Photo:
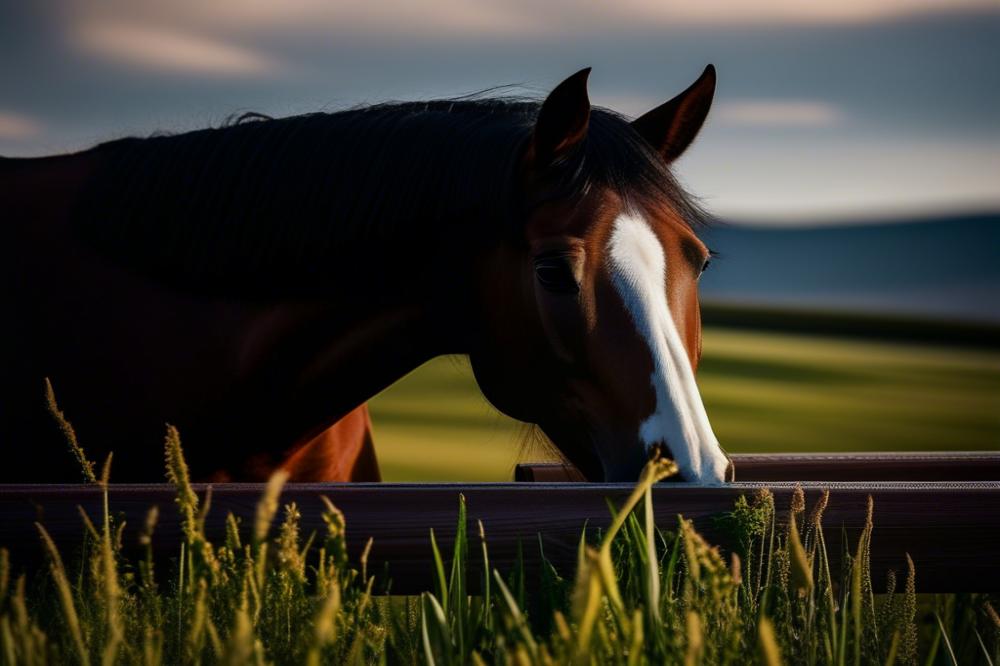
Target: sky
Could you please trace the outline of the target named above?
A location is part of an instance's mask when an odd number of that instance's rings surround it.
[[[41,0],[0,3],[0,156],[33,156],[80,150],[106,139],[218,125],[231,115],[251,110],[279,116],[381,101],[456,96],[499,86],[512,93],[540,96],[581,67],[593,66],[590,87],[593,102],[635,116],[673,96],[696,78],[708,62],[720,73],[716,103],[700,138],[676,166],[680,180],[716,214],[730,219],[780,225],[902,217],[956,211],[1000,210],[1000,2],[996,0],[840,0],[835,2],[790,0],[619,0],[615,3],[562,0],[345,0],[174,0],[170,2]]]

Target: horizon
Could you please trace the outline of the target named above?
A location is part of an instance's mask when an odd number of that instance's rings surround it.
[[[799,216],[756,216],[752,214],[729,216],[712,215],[713,224],[723,226],[736,226],[741,228],[765,230],[796,229],[809,230],[832,229],[850,227],[872,227],[910,225],[918,225],[956,220],[961,221],[995,217],[1000,222],[1000,206],[955,205],[931,209],[910,210],[905,208],[867,211],[825,213],[821,212]]]

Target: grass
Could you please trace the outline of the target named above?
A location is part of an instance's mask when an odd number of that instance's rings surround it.
[[[894,342],[870,341],[726,329],[706,329],[704,337],[704,358],[698,376],[708,411],[719,439],[730,452],[792,452],[962,450],[1000,450],[1000,352]],[[521,459],[541,460],[550,457],[542,448],[523,450],[524,427],[496,412],[483,400],[464,358],[440,358],[411,373],[371,401],[377,452],[386,481],[498,481],[511,479],[513,466]]]
[[[464,499],[458,498],[458,528],[447,559],[431,530],[433,588],[414,598],[374,596],[381,583],[368,574],[363,555],[360,570],[347,562],[345,517],[328,501],[323,514],[325,529],[321,534],[300,534],[300,512],[294,503],[280,507],[281,475],[271,478],[249,526],[229,515],[225,536],[214,542],[204,530],[208,501],[192,492],[177,432],[169,428],[165,447],[167,475],[176,489],[176,504],[183,522],[183,541],[174,563],[153,560],[157,511],[152,509],[143,529],[139,559],[130,560],[122,544],[123,525],[115,517],[107,496],[110,463],[96,481],[106,490],[103,514],[95,521],[84,514],[81,559],[68,566],[41,523],[37,526],[47,554],[47,571],[13,577],[7,551],[0,549],[0,665],[63,663],[94,664],[419,664],[837,664],[996,663],[1000,656],[1000,620],[987,597],[973,595],[918,598],[912,561],[883,595],[872,590],[869,555],[874,523],[871,502],[864,531],[840,571],[831,571],[821,525],[829,494],[809,509],[801,492],[794,495],[785,527],[778,524],[773,496],[765,490],[741,500],[721,521],[741,546],[728,559],[708,544],[682,516],[671,526],[653,524],[651,484],[677,471],[670,461],[652,460],[627,502],[612,509],[612,525],[601,534],[582,532],[576,572],[559,572],[544,562],[537,581],[520,566],[502,572],[489,567],[488,525],[468,525]],[[483,571],[476,594],[469,593],[472,563]]]

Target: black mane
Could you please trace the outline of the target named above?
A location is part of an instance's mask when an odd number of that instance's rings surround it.
[[[258,294],[320,277],[333,251],[368,243],[406,247],[457,235],[470,244],[494,240],[522,218],[529,203],[518,200],[515,171],[540,106],[538,102],[503,99],[466,99],[385,104],[333,113],[315,113],[279,119],[258,116],[218,128],[173,135],[123,139],[96,146],[102,165],[80,207],[81,231],[89,241],[120,262],[203,293]],[[696,225],[703,216],[672,178],[666,165],[619,114],[595,107],[586,143],[575,154],[553,167],[554,195],[577,198],[596,186],[610,186],[628,201],[668,198],[688,222]]]

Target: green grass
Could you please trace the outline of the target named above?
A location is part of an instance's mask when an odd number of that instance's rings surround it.
[[[869,501],[866,526],[838,572],[831,570],[821,524],[829,493],[809,508],[800,490],[792,498],[787,526],[779,526],[773,495],[765,490],[737,501],[733,511],[718,518],[735,539],[738,553],[725,557],[680,516],[674,525],[654,525],[650,486],[677,470],[671,461],[652,460],[627,502],[611,509],[611,526],[602,533],[582,533],[575,572],[559,572],[545,560],[537,580],[521,564],[506,572],[490,568],[488,526],[468,524],[464,497],[459,496],[457,534],[452,544],[440,543],[430,530],[432,588],[417,597],[374,596],[386,581],[348,563],[343,515],[326,500],[321,534],[300,534],[300,512],[293,502],[279,511],[284,472],[270,479],[251,525],[242,525],[230,514],[224,538],[213,540],[204,528],[208,506],[192,491],[176,431],[169,428],[166,443],[167,476],[175,486],[184,539],[173,563],[155,560],[152,549],[157,514],[152,510],[142,533],[145,554],[130,562],[122,545],[121,528],[107,494],[108,464],[97,482],[106,490],[102,516],[84,516],[80,560],[65,560],[40,523],[38,527],[49,566],[29,577],[12,575],[8,553],[0,548],[0,664],[288,664],[621,664],[874,664],[995,663],[1000,657],[1000,621],[988,597],[980,595],[917,597],[912,561],[883,595],[872,589],[869,552],[875,523]],[[472,595],[470,565],[474,563],[484,571]]]
[[[699,380],[710,418],[722,444],[729,452],[788,452],[976,450],[1000,449],[1000,352],[889,342],[878,342],[710,328],[704,334],[704,354]],[[525,427],[498,413],[483,399],[463,358],[441,358],[424,365],[369,402],[374,420],[376,448],[386,481],[462,480],[467,481],[509,481],[516,461],[546,459],[544,448],[523,446]]]
[[[384,479],[388,481],[487,481],[510,480],[520,452],[525,426],[499,413],[481,396],[465,357],[443,357],[431,361],[401,380],[369,402],[373,423],[376,450]]]

